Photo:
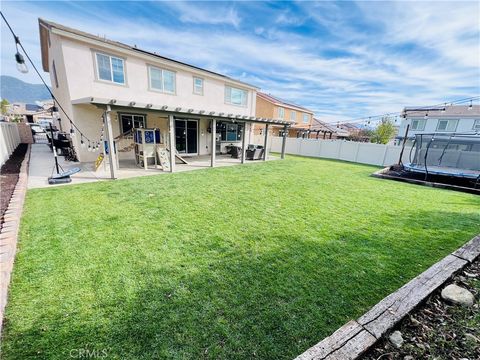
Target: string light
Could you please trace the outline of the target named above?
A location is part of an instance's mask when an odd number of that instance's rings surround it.
[[[470,104],[468,108],[468,110],[472,110],[473,107],[472,100],[470,100]]]
[[[85,146],[84,137],[86,141],[90,142],[90,139],[84,135],[78,127],[72,120],[58,101],[40,73],[37,68],[20,41],[19,37],[15,33],[7,20],[2,12],[0,10],[0,16],[4,21],[8,28],[14,38],[16,48],[16,52],[15,57],[17,69],[22,73],[28,73],[28,68],[25,62],[24,56],[20,52],[20,48],[23,53],[34,70],[37,75],[40,79],[53,100],[58,106],[62,111],[65,117],[69,120],[72,127],[70,131],[70,135],[72,135],[72,130],[73,128],[73,133],[78,132],[81,138],[81,145]],[[57,108],[52,106],[52,112],[56,112]],[[58,118],[58,122],[62,119]]]

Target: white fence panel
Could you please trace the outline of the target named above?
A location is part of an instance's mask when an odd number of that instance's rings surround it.
[[[321,149],[321,153],[318,155],[321,157],[336,159],[338,159],[340,150],[341,141],[326,141],[320,140],[318,141],[322,141]]]
[[[357,159],[356,161],[360,163],[375,165],[383,165],[386,151],[386,145],[378,144],[364,143],[360,143],[358,150]]]
[[[311,139],[311,140],[306,139],[302,142],[300,138],[301,149],[301,155],[313,157],[318,157],[319,151],[319,142],[315,140]]]
[[[354,162],[357,160],[358,146],[359,148],[360,143],[354,142],[347,142],[339,141],[340,145],[339,155],[338,159]]]
[[[16,123],[0,122],[0,166],[4,164],[6,160],[10,157],[11,154],[16,148],[20,142],[20,136],[17,125]]]
[[[401,152],[401,146],[354,142],[339,140],[308,139],[296,138],[286,138],[286,153],[305,156],[327,158],[380,166],[387,166],[397,163]],[[282,137],[273,137],[271,151],[280,152],[282,144]],[[410,147],[406,147],[402,159],[404,163],[409,162]]]

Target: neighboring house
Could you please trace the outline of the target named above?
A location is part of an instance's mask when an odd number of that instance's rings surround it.
[[[43,69],[50,73],[53,92],[69,117],[86,137],[98,141],[105,123],[105,135],[112,131],[112,137],[119,141],[118,159],[134,159],[133,150],[122,151],[124,144],[120,144],[134,128],[155,128],[160,130],[159,142],[169,150],[171,144],[183,156],[211,155],[213,167],[216,152],[224,152],[226,145],[241,145],[243,138],[248,145],[253,123],[289,125],[290,121],[279,121],[270,116],[256,117],[256,101],[257,87],[214,72],[168,58],[121,43],[93,35],[45,20],[39,19],[41,50]],[[76,135],[72,140],[80,161],[94,161],[98,155],[82,146],[82,136]],[[60,113],[64,130],[68,133],[71,127],[66,117]],[[170,152],[170,161],[174,160],[174,152]]]
[[[480,133],[480,105],[456,105],[452,106],[429,108],[430,109],[408,107],[404,109],[402,115],[403,119],[400,125],[397,137],[398,144],[401,144],[405,136],[407,125],[410,125],[407,137],[407,145],[411,144],[416,134],[429,133],[436,133],[446,135],[456,133],[464,133],[469,134]]]
[[[292,123],[288,130],[288,137],[297,137],[300,131],[307,130],[311,127],[313,118],[313,111],[305,108],[285,101],[271,95],[260,92],[257,92],[256,97],[256,116],[262,118],[271,118],[280,121],[288,121]],[[271,128],[271,132],[273,136],[283,136],[283,126],[273,125]],[[255,134],[262,134],[264,130],[264,126],[255,126],[254,130]]]
[[[332,124],[327,123],[313,117],[312,125],[309,130],[305,131],[301,136],[306,137],[313,139],[348,139],[350,135],[349,132],[339,126]]]
[[[13,121],[20,118],[22,122],[31,123],[35,123],[45,121],[52,121],[52,108],[53,104],[51,100],[39,102],[40,105],[36,104],[28,104],[16,102],[11,104],[7,105],[7,110],[6,117],[11,121]]]

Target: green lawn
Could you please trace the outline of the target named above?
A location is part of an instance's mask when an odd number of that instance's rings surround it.
[[[6,317],[2,350],[4,359],[47,358],[63,359],[79,354],[78,350],[105,351],[109,359],[197,359],[201,358],[224,359],[290,359],[304,351],[351,319],[357,317],[385,296],[473,237],[480,229],[480,197],[472,195],[368,177],[377,168],[340,162],[289,156],[288,160],[125,180],[28,191]]]

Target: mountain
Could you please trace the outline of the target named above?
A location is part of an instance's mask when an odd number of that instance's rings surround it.
[[[2,75],[0,78],[0,96],[2,99],[6,99],[11,103],[16,102],[29,103],[33,103],[38,100],[38,101],[45,100],[50,98],[50,94],[43,84],[32,84],[24,82],[21,80],[10,76]]]

